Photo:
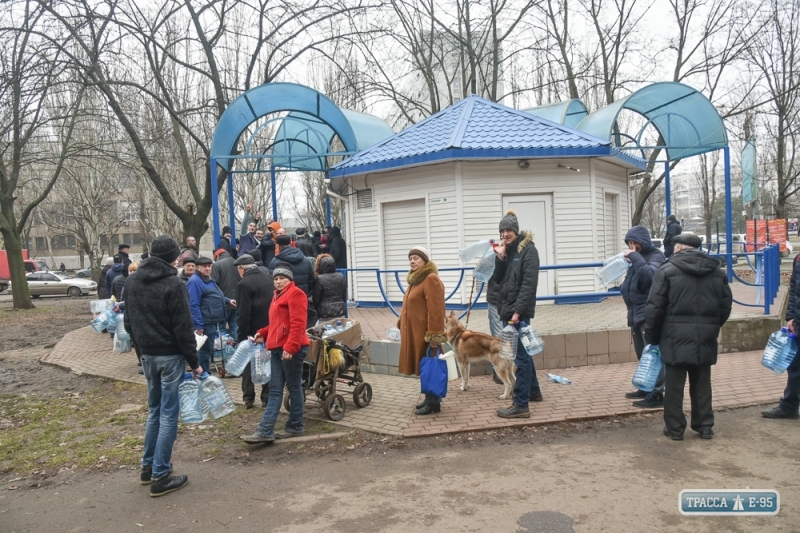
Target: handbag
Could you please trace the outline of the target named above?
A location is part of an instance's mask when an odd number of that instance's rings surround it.
[[[429,347],[426,355],[420,362],[420,380],[422,393],[436,396],[440,398],[445,398],[447,393],[448,373],[447,365],[446,361],[436,356],[442,350],[438,347],[435,351]]]

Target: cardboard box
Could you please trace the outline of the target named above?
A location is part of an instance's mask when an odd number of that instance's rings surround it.
[[[350,319],[355,324],[341,332],[335,333],[332,337],[341,343],[353,349],[360,344],[362,339],[362,330],[359,321]],[[322,341],[310,337],[310,343],[308,355],[306,360],[315,364],[322,348]],[[313,328],[309,328],[308,332],[321,327],[324,329],[328,323],[335,328],[337,320],[342,320],[343,323],[350,321],[347,319],[336,319],[322,322]],[[321,370],[321,365],[317,365],[317,377],[319,377]]]

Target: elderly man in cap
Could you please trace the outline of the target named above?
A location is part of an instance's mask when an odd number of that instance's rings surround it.
[[[207,257],[201,256],[196,259],[197,269],[186,285],[188,292],[191,311],[195,332],[199,335],[205,335],[208,339],[200,349],[198,354],[200,365],[209,370],[212,362],[214,340],[218,332],[227,320],[226,305],[236,306],[236,301],[226,297],[215,281],[211,277],[212,260]]]
[[[150,484],[150,497],[157,497],[179,489],[189,483],[186,475],[172,476],[171,455],[178,428],[179,402],[178,388],[183,379],[186,365],[193,369],[193,376],[198,378],[205,368],[199,365],[195,340],[192,331],[192,318],[186,291],[178,278],[176,269],[172,266],[179,254],[178,242],[165,235],[156,238],[151,245],[151,257],[141,263],[139,269],[128,277],[124,325],[141,354],[143,370],[147,380],[149,413],[146,426],[140,483],[144,485]]]
[[[269,311],[273,296],[274,288],[272,276],[261,271],[252,256],[245,253],[234,262],[241,279],[236,288],[236,298],[238,314],[238,335],[235,341],[242,342],[255,335],[257,331],[269,325]],[[242,373],[242,386],[243,400],[247,409],[254,407],[255,395],[255,388],[251,378],[250,362]],[[260,398],[262,407],[266,407],[269,396],[269,384],[261,386]]]
[[[703,241],[696,235],[683,233],[674,237],[675,253],[655,273],[645,309],[645,340],[652,345],[659,345],[662,361],[666,369],[666,385],[664,397],[664,435],[676,440],[682,440],[686,425],[686,418],[683,412],[684,387],[688,373],[691,402],[691,427],[702,439],[711,439],[713,435],[714,416],[712,408],[711,365],[716,363],[718,350],[717,339],[720,329],[730,316],[732,305],[732,294],[725,274],[720,268],[718,260],[710,257],[698,249]]]
[[[241,278],[233,259],[224,248],[218,247],[214,254],[214,262],[211,272],[211,276],[216,282],[226,297],[232,300],[236,300],[236,288]],[[227,331],[228,335],[235,339],[237,336],[237,307],[229,305],[226,308],[226,317]]]
[[[130,245],[122,243],[118,245],[118,255],[121,257],[123,266],[126,268],[132,263],[132,261],[129,256]]]
[[[183,267],[179,274],[179,276],[184,285],[188,284],[189,281],[196,271],[196,259],[191,257],[184,260]]]

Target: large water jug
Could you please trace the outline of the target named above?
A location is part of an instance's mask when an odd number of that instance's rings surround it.
[[[798,347],[795,334],[790,332],[785,326],[779,331],[772,333],[767,344],[761,361],[762,365],[779,374],[784,372],[790,365],[794,359],[798,350]]]
[[[252,360],[255,353],[256,345],[249,339],[239,343],[231,358],[226,362],[225,367],[226,372],[236,376],[240,376],[246,367]]]
[[[200,381],[193,379],[192,373],[184,373],[184,379],[179,387],[179,401],[180,405],[179,412],[179,418],[182,423],[187,424],[195,424],[203,422],[208,418],[209,414],[207,407],[204,410],[204,405],[201,400],[200,391],[201,390]]]
[[[90,311],[93,313],[100,313],[108,309],[112,309],[114,306],[113,301],[109,299],[103,299],[101,300],[94,300],[90,301]]]
[[[91,320],[91,325],[96,332],[100,333],[107,329],[107,324],[108,326],[110,316],[114,313],[107,310],[102,312],[96,317]]]
[[[544,342],[541,338],[531,326],[525,322],[520,322],[520,341],[528,354],[532,356],[542,352],[544,347]]]
[[[235,352],[237,345],[235,341],[232,337],[226,335],[226,339],[223,345],[223,362],[227,368],[228,363],[231,358]]]
[[[106,330],[110,333],[114,333],[117,328],[117,324],[120,318],[113,310],[108,310],[108,322],[106,326]]]
[[[510,322],[501,332],[500,356],[505,359],[513,360],[515,358],[519,339],[519,333],[516,327]]]
[[[640,361],[632,379],[632,384],[640,390],[647,392],[651,392],[654,388],[662,368],[659,346],[649,344],[644,347]]]
[[[130,335],[126,330],[124,326],[124,313],[120,313],[116,315],[116,333],[120,338],[120,340],[125,341],[130,341]]]
[[[270,352],[266,350],[263,344],[259,344],[256,349],[251,364],[251,377],[254,385],[264,385],[270,382],[271,375],[271,356]]]
[[[459,251],[459,257],[464,262],[468,262],[474,259],[482,257],[486,252],[492,248],[491,240],[483,240],[482,241],[478,241],[471,244]]]
[[[127,353],[131,351],[131,342],[129,336],[127,339],[121,338],[120,331],[124,332],[124,328],[120,327],[114,336],[113,347],[113,351],[121,353]]]
[[[611,285],[626,275],[630,265],[625,258],[623,253],[620,253],[606,260],[603,267],[597,272],[597,277],[601,284],[605,286]]]
[[[205,370],[201,376],[201,390],[200,394],[202,402],[206,405],[212,417],[216,419],[227,415],[235,411],[236,407],[229,393],[223,383],[220,379],[210,375]]]
[[[474,271],[474,275],[477,280],[484,283],[488,282],[492,276],[495,268],[495,264],[496,254],[491,247],[483,256],[476,266]]]

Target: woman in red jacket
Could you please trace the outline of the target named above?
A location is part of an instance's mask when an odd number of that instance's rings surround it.
[[[265,342],[265,346],[271,353],[271,373],[269,398],[265,412],[254,434],[241,437],[244,441],[250,444],[273,442],[277,438],[288,438],[303,435],[304,395],[302,385],[303,363],[308,351],[309,341],[305,330],[307,319],[308,298],[302,290],[294,285],[292,266],[283,262],[278,264],[273,272],[275,291],[269,312],[269,325],[258,331],[255,337],[256,342]],[[284,383],[289,390],[290,404],[289,417],[282,431],[275,432],[274,427],[282,403]]]

